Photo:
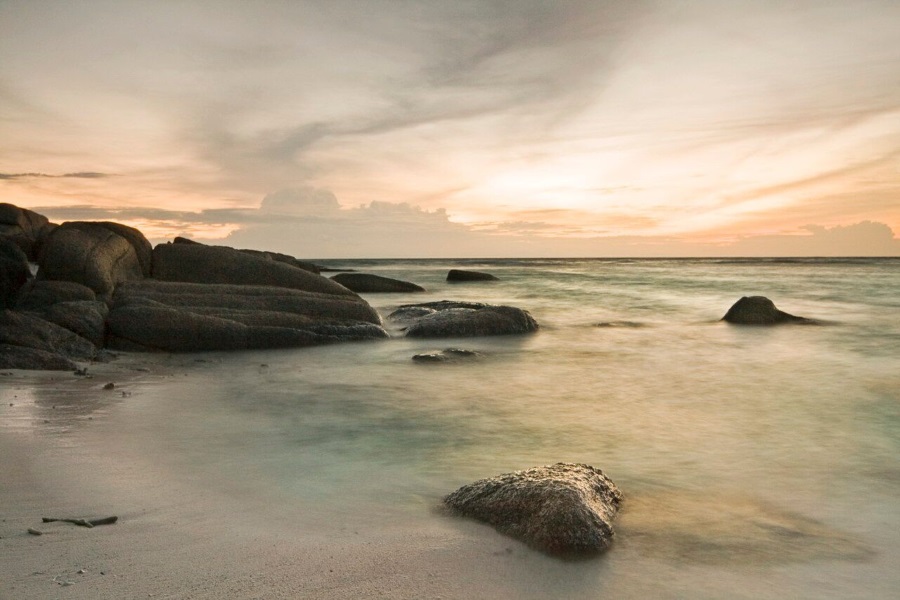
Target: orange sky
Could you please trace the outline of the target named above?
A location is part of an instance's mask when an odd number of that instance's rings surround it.
[[[182,234],[310,256],[521,256],[900,254],[900,4],[892,1],[740,2],[465,1],[455,2],[338,1],[332,2],[182,2],[5,2],[0,5],[0,200],[39,210],[55,220],[114,219],[138,226],[156,241]]]

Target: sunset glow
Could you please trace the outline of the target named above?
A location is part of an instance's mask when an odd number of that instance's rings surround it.
[[[675,255],[825,253],[900,255],[900,4],[874,1],[757,4],[753,2],[416,2],[414,11],[394,2],[361,2],[221,3],[90,2],[73,5],[50,2],[4,2],[0,11],[0,201],[38,210],[54,220],[105,219],[137,225],[155,242],[182,234],[231,245],[269,243],[281,250],[307,256],[343,255],[351,246],[300,243],[311,226],[331,240],[367,230],[354,221],[379,215],[378,235],[404,235],[406,252],[380,245],[377,238],[357,238],[352,248],[366,256],[463,254],[470,255]],[[305,222],[272,221],[261,207],[264,197],[283,191],[300,203],[317,189],[335,197],[318,212],[298,208]],[[843,236],[840,245],[815,235],[824,230]]]

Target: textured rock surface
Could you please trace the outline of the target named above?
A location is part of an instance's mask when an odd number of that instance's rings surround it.
[[[482,272],[456,269],[451,269],[448,273],[446,280],[450,282],[492,281],[495,281],[499,279],[491,274]]]
[[[323,276],[264,256],[254,255],[223,246],[208,246],[200,244],[180,244],[158,244],[153,251],[153,275],[157,280],[211,284],[231,284],[281,287],[334,295],[356,295],[351,291]]]
[[[0,369],[54,370],[73,370],[77,367],[76,363],[62,355],[53,352],[32,348],[0,343]]]
[[[106,320],[109,310],[106,303],[100,301],[82,300],[60,302],[37,310],[32,313],[45,320],[65,328],[86,339],[99,348],[105,344]]]
[[[438,363],[453,362],[477,358],[481,356],[477,351],[454,348],[448,348],[443,350],[425,353],[420,353],[412,356],[413,361],[421,363]]]
[[[5,237],[20,247],[30,260],[34,260],[43,237],[56,226],[50,223],[46,217],[35,212],[5,203],[0,203],[0,237]]]
[[[345,341],[387,338],[378,313],[356,295],[333,295],[262,286],[198,284],[147,280],[122,285],[117,289],[108,319],[109,346],[123,350],[162,350],[175,352],[290,347]]]
[[[808,324],[815,323],[813,320],[795,316],[777,309],[771,300],[762,296],[753,296],[749,297],[743,297],[730,308],[722,320],[730,323],[752,325],[772,325],[786,323],[804,323]]]
[[[392,293],[423,292],[427,291],[422,287],[413,283],[372,274],[344,272],[334,276],[330,279],[357,293]]]
[[[480,480],[462,487],[444,498],[444,502],[454,513],[490,524],[499,531],[550,555],[566,558],[584,558],[598,554],[608,549],[614,538],[612,523],[622,500],[622,495],[613,482],[598,469],[582,464],[557,463],[551,466],[538,467]]]
[[[39,350],[49,353],[59,355],[70,360],[91,360],[97,354],[97,349],[91,342],[69,330],[30,314],[7,310],[0,311],[0,344],[4,344]]]
[[[92,301],[97,299],[95,292],[86,286],[71,281],[59,281],[37,280],[32,283],[21,299],[17,308],[21,310],[31,310],[43,308],[60,302],[79,301]]]
[[[538,325],[528,312],[515,307],[462,302],[441,301],[435,302],[401,306],[390,315],[390,319],[408,324],[405,329],[407,337],[430,338],[463,337],[522,334],[537,331]]]
[[[0,309],[14,307],[21,290],[31,278],[27,256],[20,246],[7,238],[0,237]]]
[[[40,279],[72,281],[87,286],[101,296],[109,296],[118,284],[125,281],[143,279],[144,273],[138,252],[130,238],[136,236],[144,237],[136,230],[114,223],[92,222],[66,222],[55,229],[44,239],[38,258]],[[122,236],[126,229],[128,237]]]

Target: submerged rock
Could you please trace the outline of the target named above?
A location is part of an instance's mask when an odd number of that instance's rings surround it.
[[[413,361],[423,363],[435,363],[456,361],[460,360],[476,358],[482,356],[477,351],[453,348],[448,348],[443,350],[433,352],[416,354],[412,358]]]
[[[534,332],[540,327],[528,312],[515,307],[463,302],[440,301],[413,305],[405,305],[400,307],[390,315],[390,319],[410,324],[406,328],[406,335],[410,337],[429,338],[462,337],[521,334]]]
[[[734,324],[757,325],[771,325],[787,323],[813,324],[814,320],[792,315],[777,309],[771,299],[761,296],[745,296],[736,302],[721,320]]]
[[[581,464],[559,463],[553,465],[533,468],[483,479],[462,487],[442,500],[454,513],[490,524],[499,531],[547,554],[565,558],[584,558],[596,555],[608,549],[614,538],[612,523],[622,500],[622,495],[613,482],[597,468]]]
[[[451,269],[448,273],[446,280],[449,282],[461,282],[484,281],[498,281],[497,277],[491,274],[483,272],[455,269]]]
[[[344,272],[331,277],[332,280],[357,293],[395,293],[418,292],[426,292],[424,288],[414,283],[385,277],[372,274]]]

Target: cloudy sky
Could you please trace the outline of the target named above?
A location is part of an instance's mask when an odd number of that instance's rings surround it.
[[[0,0],[0,200],[41,211],[56,221],[79,219],[117,220],[139,227],[157,242],[179,234],[241,247],[268,248],[307,257],[479,256],[900,255],[900,3],[895,0],[497,0],[85,1]]]

